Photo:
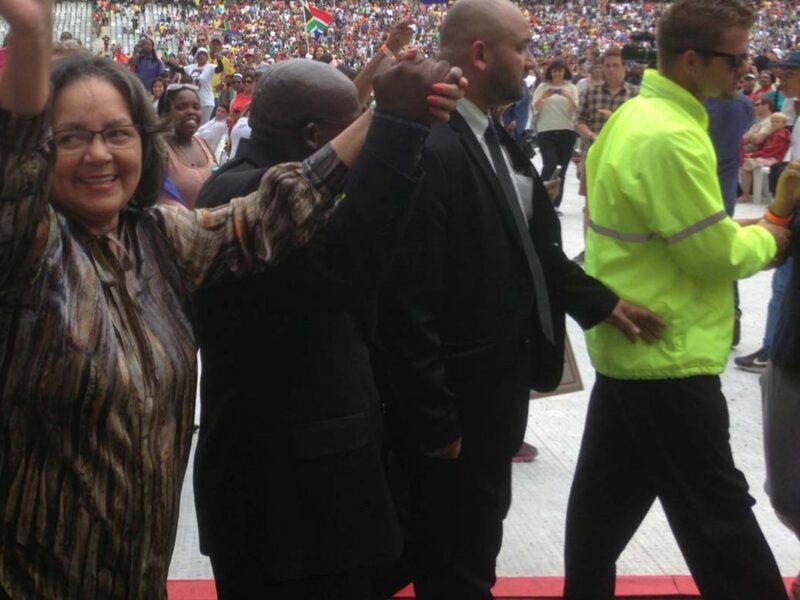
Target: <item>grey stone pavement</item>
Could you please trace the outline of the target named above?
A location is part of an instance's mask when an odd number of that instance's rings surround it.
[[[498,560],[498,575],[509,577],[534,576],[561,576],[563,572],[563,546],[565,507],[578,452],[589,394],[594,377],[580,328],[569,320],[568,329],[585,387],[584,391],[533,401],[525,439],[538,447],[540,454],[533,463],[514,465],[514,500],[506,525],[503,547]],[[795,576],[800,568],[800,542],[776,519],[763,490],[764,474],[760,398],[757,375],[735,369],[732,358],[760,348],[770,290],[771,272],[759,274],[740,284],[743,314],[741,344],[732,352],[729,365],[722,377],[724,391],[729,403],[732,444],[737,465],[745,473],[756,501],[755,512],[784,576]],[[656,503],[617,564],[620,575],[687,575],[688,570],[670,531],[661,507]],[[199,553],[191,481],[191,460],[183,489],[178,533],[169,579],[212,579],[209,561]],[[577,179],[572,165],[568,171],[562,221],[565,252],[572,257],[582,250],[582,200],[577,194]],[[739,205],[736,216],[755,217],[763,213],[763,206]]]

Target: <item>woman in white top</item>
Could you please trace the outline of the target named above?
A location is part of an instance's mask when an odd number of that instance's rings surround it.
[[[575,123],[579,102],[576,86],[569,82],[572,75],[565,62],[557,58],[546,69],[543,82],[534,92],[532,100],[534,114],[537,118],[536,124],[537,138],[543,161],[542,176],[545,181],[550,179],[557,166],[562,168],[560,178],[562,182],[561,190],[553,202],[556,207],[560,205],[563,193],[563,183],[576,140]]]

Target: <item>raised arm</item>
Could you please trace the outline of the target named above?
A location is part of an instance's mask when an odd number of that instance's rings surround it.
[[[50,177],[52,158],[42,151],[47,130],[46,111],[50,87],[48,75],[51,41],[52,3],[38,0],[0,0],[0,15],[6,19],[11,28],[8,39],[8,59],[3,76],[0,80],[0,293],[5,294],[28,281],[31,273],[41,261],[47,240],[53,230],[54,219],[48,205],[46,194]]]
[[[0,0],[0,14],[10,25],[7,48],[7,58],[3,75],[0,79],[0,107],[18,117],[31,117],[44,112],[49,97],[49,71],[51,46],[53,5],[52,1],[40,0]]]
[[[408,45],[413,35],[409,20],[402,20],[394,25],[391,29],[386,40],[372,58],[359,72],[353,82],[357,89],[360,102],[365,105],[368,101],[372,88],[373,80],[386,60],[392,60],[404,47]]]

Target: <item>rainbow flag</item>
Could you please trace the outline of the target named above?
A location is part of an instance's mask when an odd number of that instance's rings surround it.
[[[315,40],[318,40],[327,30],[333,19],[333,15],[308,4],[304,2],[303,6],[306,23],[306,33],[314,35]]]

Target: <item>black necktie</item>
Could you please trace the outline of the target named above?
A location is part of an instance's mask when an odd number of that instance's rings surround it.
[[[547,340],[554,344],[554,330],[546,281],[541,263],[532,241],[523,213],[518,201],[515,187],[505,161],[494,124],[490,119],[490,123],[485,133],[485,140],[489,149],[495,171],[504,193],[505,198],[520,236],[533,282],[537,308],[542,330]]]

